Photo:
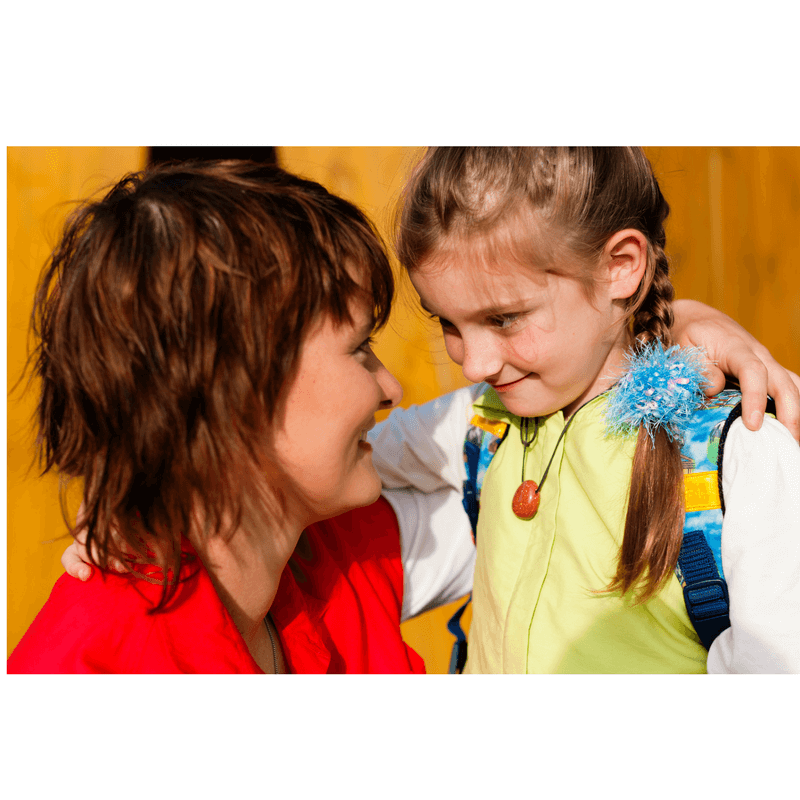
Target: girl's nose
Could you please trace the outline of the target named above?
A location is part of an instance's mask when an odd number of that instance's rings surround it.
[[[503,360],[501,354],[494,341],[489,337],[477,333],[468,337],[464,337],[462,344],[463,349],[462,372],[469,381],[477,383],[491,379],[499,374],[503,365]]]

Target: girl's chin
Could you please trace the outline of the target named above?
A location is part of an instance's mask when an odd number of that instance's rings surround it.
[[[510,413],[522,418],[523,417],[533,418],[538,417],[546,417],[560,410],[561,406],[556,403],[532,402],[519,399],[514,400],[510,398],[506,401],[506,399],[501,397],[505,407]]]

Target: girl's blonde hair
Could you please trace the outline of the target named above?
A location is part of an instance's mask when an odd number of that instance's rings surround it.
[[[399,259],[409,272],[460,240],[491,235],[511,219],[533,215],[528,236],[519,237],[520,225],[515,226],[514,250],[528,261],[558,273],[558,253],[568,251],[586,266],[576,277],[591,298],[594,284],[594,269],[606,243],[616,232],[626,229],[640,230],[647,242],[647,266],[637,292],[627,302],[629,330],[637,348],[658,337],[666,347],[671,344],[673,290],[666,256],[664,222],[670,210],[647,159],[640,147],[480,147],[472,148],[430,148],[413,172],[399,207],[396,242]],[[640,429],[634,460],[625,530],[617,570],[607,590],[625,592],[637,586],[639,602],[652,597],[675,568],[682,541],[684,509],[680,447],[660,430],[652,447],[649,436]]]

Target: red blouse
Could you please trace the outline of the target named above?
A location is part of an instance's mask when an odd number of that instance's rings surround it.
[[[8,673],[261,673],[198,559],[182,568],[180,585],[166,613],[147,614],[160,597],[161,587],[145,580],[137,573],[119,575],[94,569],[91,578],[85,583],[64,575],[56,583],[48,600],[7,661]],[[283,574],[271,611],[289,670],[294,673],[424,673],[423,659],[403,642],[400,632],[403,580],[398,522],[389,504],[382,498],[372,505],[308,527]]]

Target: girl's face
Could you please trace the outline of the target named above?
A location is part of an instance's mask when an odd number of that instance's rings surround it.
[[[297,372],[285,394],[281,412],[276,419],[276,433],[273,439],[281,491],[290,513],[299,514],[305,524],[334,516],[354,508],[371,504],[380,496],[381,482],[373,465],[371,447],[365,440],[366,433],[375,423],[375,411],[395,406],[403,396],[400,386],[371,350],[372,316],[368,305],[362,302],[350,304],[353,323],[336,324],[330,317],[324,318],[309,332],[301,351]]]
[[[611,385],[626,345],[625,316],[620,303],[614,303],[608,282],[598,281],[594,298],[590,302],[579,280],[499,258],[490,262],[467,246],[422,264],[409,274],[425,310],[441,324],[448,355],[461,366],[467,380],[492,384],[507,409],[517,416],[545,416],[562,408],[567,415]],[[569,275],[578,274],[578,263],[563,266]]]

